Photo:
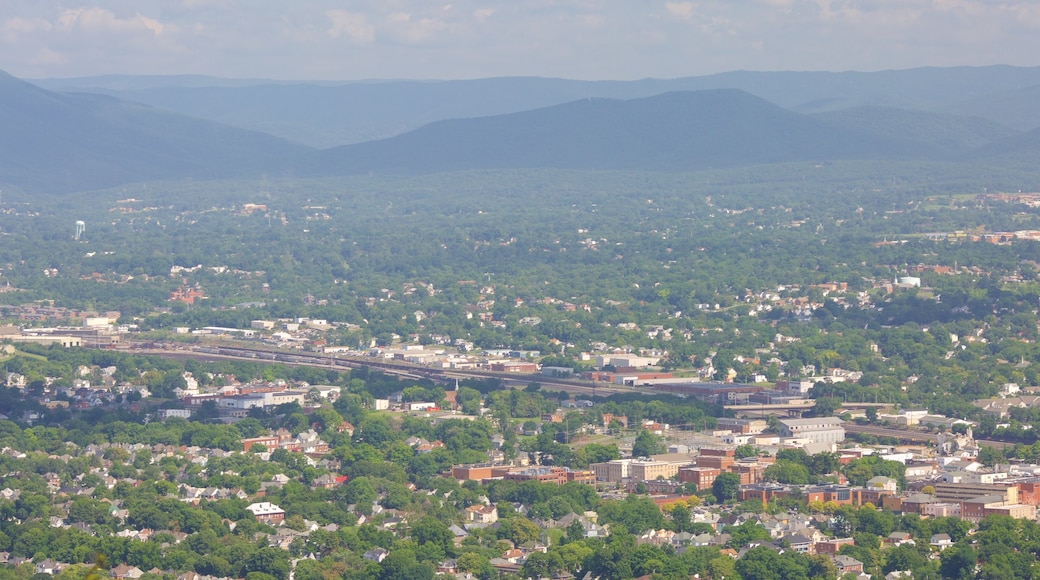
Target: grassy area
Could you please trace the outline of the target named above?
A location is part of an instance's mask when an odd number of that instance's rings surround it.
[[[10,345],[4,345],[0,351],[0,362],[4,362],[18,356],[30,358],[42,361],[48,360],[45,356],[22,352]]]

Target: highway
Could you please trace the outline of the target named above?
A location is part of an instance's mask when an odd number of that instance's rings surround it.
[[[458,380],[475,379],[480,380],[497,379],[506,387],[524,387],[533,382],[539,383],[543,389],[563,391],[575,396],[608,396],[620,393],[642,392],[648,395],[661,394],[652,390],[606,383],[562,379],[538,375],[522,375],[473,370],[439,369],[411,363],[366,357],[321,354],[298,351],[279,351],[229,345],[165,345],[151,344],[147,348],[133,347],[136,352],[174,359],[217,360],[267,361],[290,365],[302,365],[346,371],[355,368],[366,367],[403,378],[427,379],[449,385]],[[858,424],[850,422],[844,426],[848,433],[868,434],[896,439],[903,442],[936,444],[938,434],[905,429]],[[812,407],[812,400],[793,404],[727,405],[726,410],[740,411],[795,410],[803,411]],[[1013,443],[977,439],[979,446],[989,446],[1001,449],[1013,446]],[[847,408],[884,407],[885,403],[848,403]]]
[[[270,362],[291,365],[301,365],[345,371],[356,368],[366,367],[406,379],[426,379],[449,385],[466,379],[497,380],[510,387],[524,387],[533,382],[539,383],[543,389],[562,391],[579,396],[608,396],[619,393],[632,393],[635,388],[615,384],[563,379],[536,374],[530,375],[484,371],[434,368],[406,362],[366,357],[321,354],[298,351],[279,351],[227,345],[175,345],[150,345],[150,348],[134,349],[138,352],[172,359],[219,360],[237,360],[253,362]]]
[[[845,428],[847,433],[869,434],[881,437],[887,437],[910,443],[925,443],[936,444],[938,440],[938,434],[911,430],[870,425],[861,425],[853,423],[846,423]],[[993,447],[999,449],[1013,447],[1014,443],[989,440],[975,440],[980,447]]]
[[[847,433],[862,434],[868,434],[880,437],[884,437],[896,439],[904,442],[917,443],[925,443],[936,444],[938,439],[938,435],[933,433],[928,433],[903,429],[890,428],[871,425],[864,425],[848,422],[844,425]]]

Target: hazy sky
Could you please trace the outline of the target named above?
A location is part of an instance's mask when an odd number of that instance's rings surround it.
[[[527,75],[596,79],[688,76],[735,70],[874,70],[909,67],[1001,64],[1040,65],[1040,0],[355,0],[0,0],[0,69],[27,78],[122,74],[202,74],[229,77],[293,79],[450,78]]]

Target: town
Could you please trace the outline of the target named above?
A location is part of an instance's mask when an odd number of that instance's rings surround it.
[[[982,540],[1000,518],[1035,525],[1040,464],[1007,458],[973,439],[973,422],[883,404],[848,408],[826,397],[807,407],[799,404],[818,383],[784,379],[774,384],[679,380],[658,368],[656,358],[601,354],[586,379],[602,383],[600,396],[576,398],[539,385],[572,373],[527,362],[535,353],[483,353],[481,367],[529,379],[527,387],[505,389],[471,379],[448,384],[394,377],[360,367],[341,377],[334,368],[249,362],[231,372],[214,372],[229,361],[145,371],[139,355],[103,348],[85,356],[107,358],[111,365],[82,364],[73,368],[74,379],[39,375],[32,349],[58,361],[81,350],[58,339],[48,345],[5,346],[8,359],[6,400],[26,409],[4,420],[2,503],[8,549],[0,555],[11,569],[77,577],[104,555],[114,578],[315,578],[345,564],[379,577],[408,568],[411,574],[471,577],[722,577],[763,564],[801,566],[822,578],[925,577],[977,560],[969,539]],[[1029,395],[1009,384],[1000,397],[978,404],[1000,421]],[[420,348],[369,351],[374,360],[415,358],[412,365],[431,364]],[[244,536],[263,540],[247,557],[215,556]],[[868,434],[870,425],[890,434],[927,435],[921,444]],[[622,570],[611,569],[610,554],[631,550]],[[105,417],[96,425],[79,423],[78,416]],[[707,411],[724,406],[728,416],[712,417]],[[264,378],[275,365],[286,378]],[[856,380],[831,371],[829,381]]]

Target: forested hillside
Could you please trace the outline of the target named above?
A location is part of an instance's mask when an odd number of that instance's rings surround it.
[[[0,137],[0,183],[35,192],[76,192],[145,180],[213,177],[235,175],[254,167],[258,173],[265,159],[302,153],[307,149],[268,135],[167,112],[101,95],[50,92],[0,72],[0,123],[4,127]]]

